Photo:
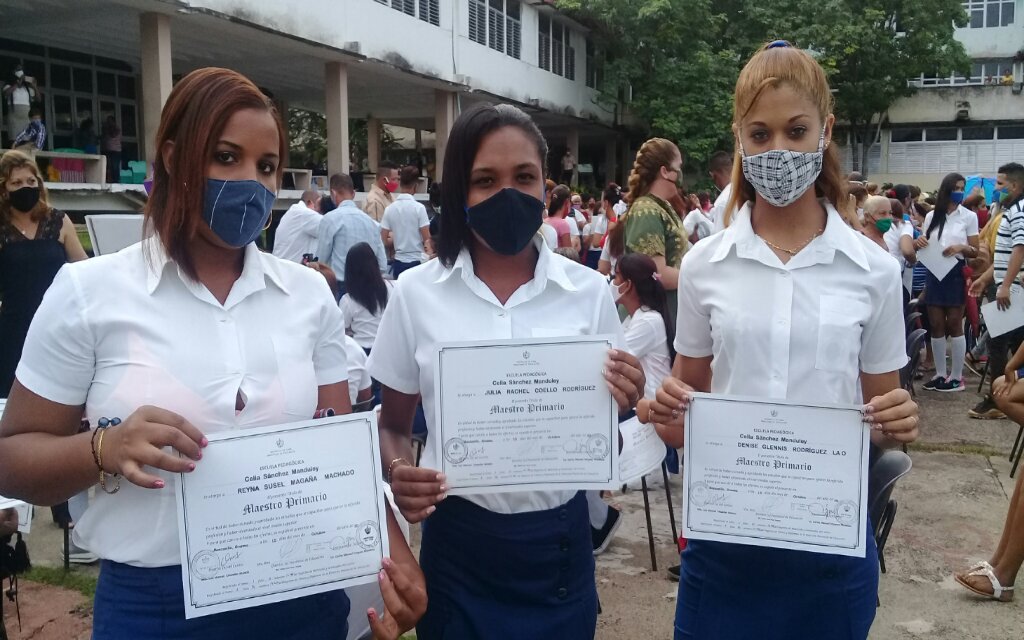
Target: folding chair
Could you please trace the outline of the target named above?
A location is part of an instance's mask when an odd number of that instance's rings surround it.
[[[886,573],[884,549],[897,512],[897,502],[891,496],[897,480],[907,474],[912,469],[912,461],[906,453],[896,450],[887,450],[870,466],[868,484],[869,512],[873,525],[881,572]]]
[[[1024,453],[1024,425],[1018,425],[1018,432],[1013,446],[1010,453],[1009,460],[1012,464],[1010,475],[1010,478],[1013,478]]]
[[[906,329],[906,333],[909,335],[919,324],[918,320],[922,317],[922,313],[916,311],[907,315],[905,323]]]
[[[654,540],[652,520],[648,495],[648,487],[646,481],[646,476],[641,476],[641,488],[643,496],[646,522],[652,571],[657,571],[657,564]],[[678,542],[679,536],[674,514],[673,500],[669,480],[669,474],[667,469],[667,465],[663,462],[661,467],[665,489],[672,532],[672,543],[674,547],[678,547]]]

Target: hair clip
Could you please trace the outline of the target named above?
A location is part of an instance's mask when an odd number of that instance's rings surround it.
[[[781,48],[792,48],[792,44],[785,40],[775,40],[767,45],[766,49]]]
[[[652,275],[652,279],[657,282],[661,282],[661,277],[659,273],[655,271]]]

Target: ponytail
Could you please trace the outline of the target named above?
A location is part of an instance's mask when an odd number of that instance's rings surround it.
[[[675,326],[668,305],[668,299],[666,291],[660,280],[656,265],[650,257],[643,254],[634,253],[623,257],[618,262],[617,271],[623,278],[633,284],[642,305],[660,314],[664,322],[666,335],[666,339],[670,362],[675,360],[676,352],[674,348]]]

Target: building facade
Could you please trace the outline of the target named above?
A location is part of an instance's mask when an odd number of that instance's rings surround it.
[[[17,63],[38,81],[49,132],[48,150],[72,147],[75,129],[90,118],[97,129],[111,115],[123,130],[123,160],[151,160],[160,111],[177,77],[204,66],[225,66],[246,74],[286,109],[294,106],[326,114],[329,172],[346,172],[365,161],[373,172],[380,157],[380,130],[385,124],[431,134],[416,137],[430,142],[436,179],[440,177],[444,149],[452,123],[460,111],[478,102],[509,102],[529,112],[548,138],[553,166],[568,147],[581,162],[581,170],[615,177],[621,156],[613,106],[602,103],[595,88],[597,73],[587,31],[548,3],[523,0],[308,0],[298,3],[271,0],[6,0],[0,4],[0,74],[8,82]],[[369,125],[368,158],[362,159],[350,155],[349,119],[365,119]],[[77,186],[75,192],[92,191],[102,199],[111,186],[106,189]],[[18,133],[3,131],[6,140]]]
[[[869,156],[866,172],[872,181],[917,184],[927,191],[937,188],[943,176],[951,172],[972,175],[994,176],[998,167],[1010,161],[1024,162],[1024,18],[1024,0],[971,0],[962,2],[969,18],[968,26],[956,29],[955,35],[973,61],[969,75],[954,74],[947,77],[923,76],[907,80],[917,90],[914,96],[898,101],[889,111]],[[845,166],[852,166],[851,147],[846,145]]]

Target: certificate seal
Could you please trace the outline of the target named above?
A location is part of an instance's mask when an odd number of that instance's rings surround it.
[[[222,567],[220,559],[213,551],[201,551],[194,555],[190,564],[190,568],[193,574],[202,580],[212,579],[216,577],[220,574]]]
[[[710,492],[707,484],[701,481],[691,484],[689,492],[689,498],[692,504],[702,507],[706,505],[710,498]]]
[[[844,525],[852,525],[857,519],[859,515],[857,505],[851,501],[845,500],[839,502],[836,506],[836,511],[835,516],[837,521]]]
[[[607,458],[610,452],[609,440],[607,436],[600,434],[592,434],[587,438],[586,445],[587,451],[591,457],[596,460],[602,460]]]
[[[371,550],[377,548],[380,543],[380,536],[377,523],[370,521],[364,521],[359,527],[357,540],[360,547],[365,550]]]
[[[444,445],[444,457],[452,464],[459,464],[465,461],[468,455],[468,448],[463,440],[456,437],[447,440]]]

